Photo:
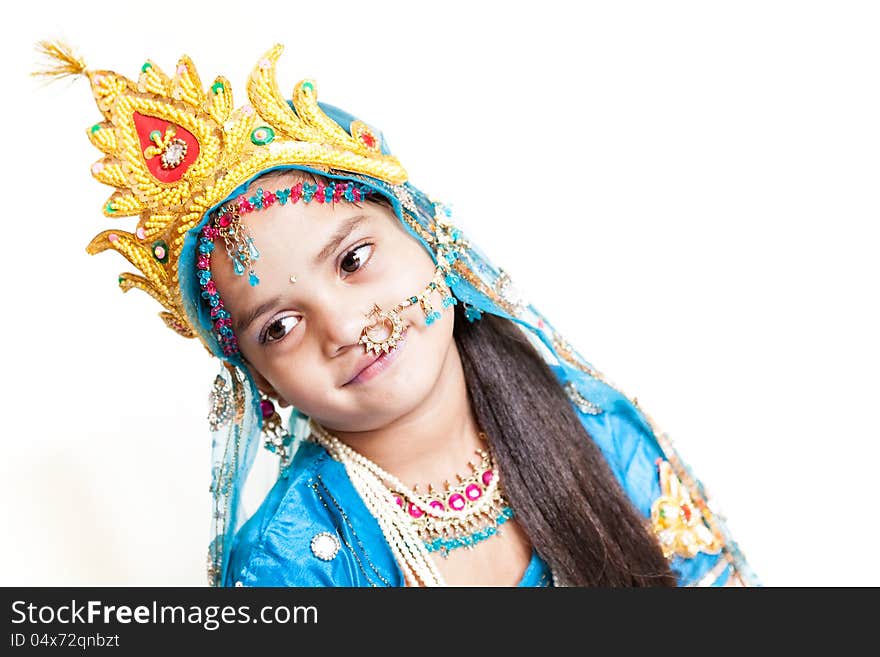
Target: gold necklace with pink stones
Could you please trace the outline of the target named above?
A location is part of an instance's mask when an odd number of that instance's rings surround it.
[[[418,535],[429,552],[438,552],[445,558],[451,550],[462,547],[470,547],[499,533],[501,525],[513,516],[513,512],[504,498],[493,459],[489,451],[478,448],[475,453],[479,456],[479,463],[468,462],[471,472],[467,477],[456,475],[458,482],[452,486],[448,481],[444,482],[444,489],[438,493],[429,484],[426,496],[419,494],[417,485],[408,493],[391,488],[394,502],[406,512]],[[481,433],[480,437],[485,440],[485,434]]]

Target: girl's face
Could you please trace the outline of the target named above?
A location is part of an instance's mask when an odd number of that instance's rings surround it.
[[[247,214],[242,218],[261,254],[253,267],[261,282],[249,286],[247,275],[237,277],[220,240],[211,263],[212,276],[232,320],[239,347],[260,389],[295,407],[331,430],[362,431],[377,429],[415,409],[434,388],[452,347],[453,313],[448,310],[429,327],[418,304],[403,309],[403,342],[381,359],[359,343],[363,329],[374,321],[367,317],[375,304],[388,311],[406,298],[423,292],[435,272],[430,254],[404,229],[391,208],[373,203],[306,204],[299,202]],[[434,291],[429,298],[435,309],[442,310],[440,295]]]

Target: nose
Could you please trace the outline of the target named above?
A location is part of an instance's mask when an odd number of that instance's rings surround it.
[[[320,341],[321,349],[327,358],[332,358],[350,349],[359,347],[359,341],[364,329],[369,323],[368,316],[374,304],[361,300],[338,298],[328,299],[318,307],[314,308],[312,312],[312,322]]]

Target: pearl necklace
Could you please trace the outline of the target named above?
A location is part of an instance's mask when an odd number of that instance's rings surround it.
[[[343,464],[353,484],[371,513],[376,518],[391,549],[404,574],[406,580],[410,585],[437,586],[446,586],[443,578],[407,516],[394,500],[392,492],[382,481],[380,473],[390,476],[370,461],[350,448],[315,422],[310,420],[312,434],[334,459]]]

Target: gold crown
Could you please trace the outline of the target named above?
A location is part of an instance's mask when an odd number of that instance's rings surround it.
[[[150,294],[166,309],[159,314],[168,326],[184,337],[198,336],[185,311],[179,287],[177,266],[186,233],[198,224],[208,210],[225,200],[239,185],[268,168],[280,165],[303,165],[363,174],[394,184],[406,182],[407,174],[395,157],[381,153],[381,136],[360,120],[352,121],[347,132],[318,106],[316,84],[311,80],[302,80],[293,88],[293,110],[280,93],[274,70],[283,47],[277,44],[262,57],[247,81],[248,104],[234,110],[231,85],[219,76],[206,92],[189,57],[181,57],[173,77],[168,77],[151,60],[146,62],[136,83],[112,71],[91,71],[65,44],[42,42],[38,48],[55,62],[53,67],[36,74],[45,76],[86,75],[104,120],[88,129],[89,140],[106,155],[92,166],[93,177],[117,189],[104,205],[104,215],[111,217],[139,216],[134,234],[113,228],[99,233],[86,248],[90,255],[114,248],[143,274],[123,273],[118,280],[123,292],[136,287]]]

